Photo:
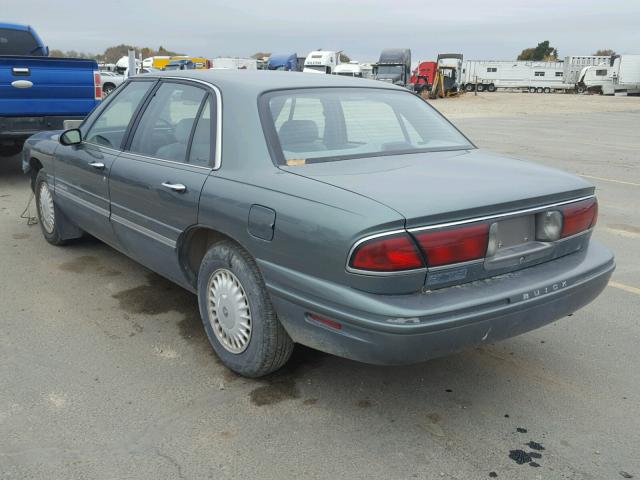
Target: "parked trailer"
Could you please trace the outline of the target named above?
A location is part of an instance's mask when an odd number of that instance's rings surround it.
[[[471,60],[464,62],[462,86],[466,91],[495,91],[499,88],[540,93],[550,93],[554,91],[567,91],[575,89],[575,85],[566,83],[564,79],[564,66],[562,61],[554,62],[515,61]]]
[[[640,55],[635,55],[626,54],[612,56],[608,65],[602,65],[585,67],[581,73],[579,81],[579,86],[583,87],[588,91],[594,93],[599,93],[607,95],[622,94],[640,94]]]
[[[578,87],[578,83],[584,68],[590,66],[605,65],[609,64],[611,57],[609,56],[567,56],[564,58],[563,69],[564,84],[575,85],[577,93],[582,93],[582,89]]]
[[[242,70],[258,70],[257,60],[252,58],[232,57],[217,57],[209,61],[210,69],[219,70],[233,70],[237,69]]]

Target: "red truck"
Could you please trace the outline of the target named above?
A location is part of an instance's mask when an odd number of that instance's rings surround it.
[[[434,80],[437,68],[437,62],[431,61],[424,61],[419,63],[416,69],[412,73],[410,81],[414,86],[416,93],[420,93],[425,89],[430,90]]]

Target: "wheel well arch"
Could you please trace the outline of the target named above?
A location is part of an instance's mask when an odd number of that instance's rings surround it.
[[[35,190],[35,182],[39,172],[43,167],[43,165],[41,161],[34,157],[31,157],[29,160],[30,171],[31,175],[31,186],[32,190]]]
[[[214,228],[204,225],[196,225],[191,227],[182,234],[178,241],[177,248],[179,261],[182,269],[190,285],[197,289],[198,272],[202,260],[211,246],[222,241],[231,241],[239,247],[248,252],[248,249],[231,236]]]
[[[115,88],[117,86],[114,83],[110,82],[106,82],[103,84],[103,88],[106,87],[111,87]]]

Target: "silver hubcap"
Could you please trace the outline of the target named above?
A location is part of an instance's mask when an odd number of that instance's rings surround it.
[[[238,279],[231,271],[224,269],[219,269],[214,272],[209,281],[207,295],[208,312],[209,316],[208,320],[217,338],[225,349],[234,354],[242,353],[248,346],[251,337],[252,327],[251,314],[247,296],[244,289]]]
[[[46,182],[42,182],[39,188],[39,206],[40,220],[46,232],[50,234],[53,232],[55,224],[55,215],[53,199],[50,191]]]

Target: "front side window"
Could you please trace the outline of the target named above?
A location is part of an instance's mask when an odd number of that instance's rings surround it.
[[[596,76],[606,76],[607,74],[607,70],[605,69],[599,69],[597,70],[596,71]]]
[[[88,132],[83,134],[85,141],[104,146],[117,149],[121,147],[125,134],[134,114],[142,101],[154,83],[146,81],[145,82],[138,81],[130,83],[124,87],[117,95],[100,113],[97,119],[91,126]]]
[[[131,152],[151,157],[180,162],[185,162],[190,138],[195,123],[207,93],[204,89],[187,84],[166,82],[160,86],[146,108],[135,131],[129,148]]]
[[[277,138],[276,150],[279,163],[292,165],[354,158],[445,150],[456,150],[474,148],[467,139],[425,102],[411,93],[378,89],[331,88],[274,92],[266,95],[263,101],[268,111],[267,120],[272,123],[266,127],[274,130]]]

